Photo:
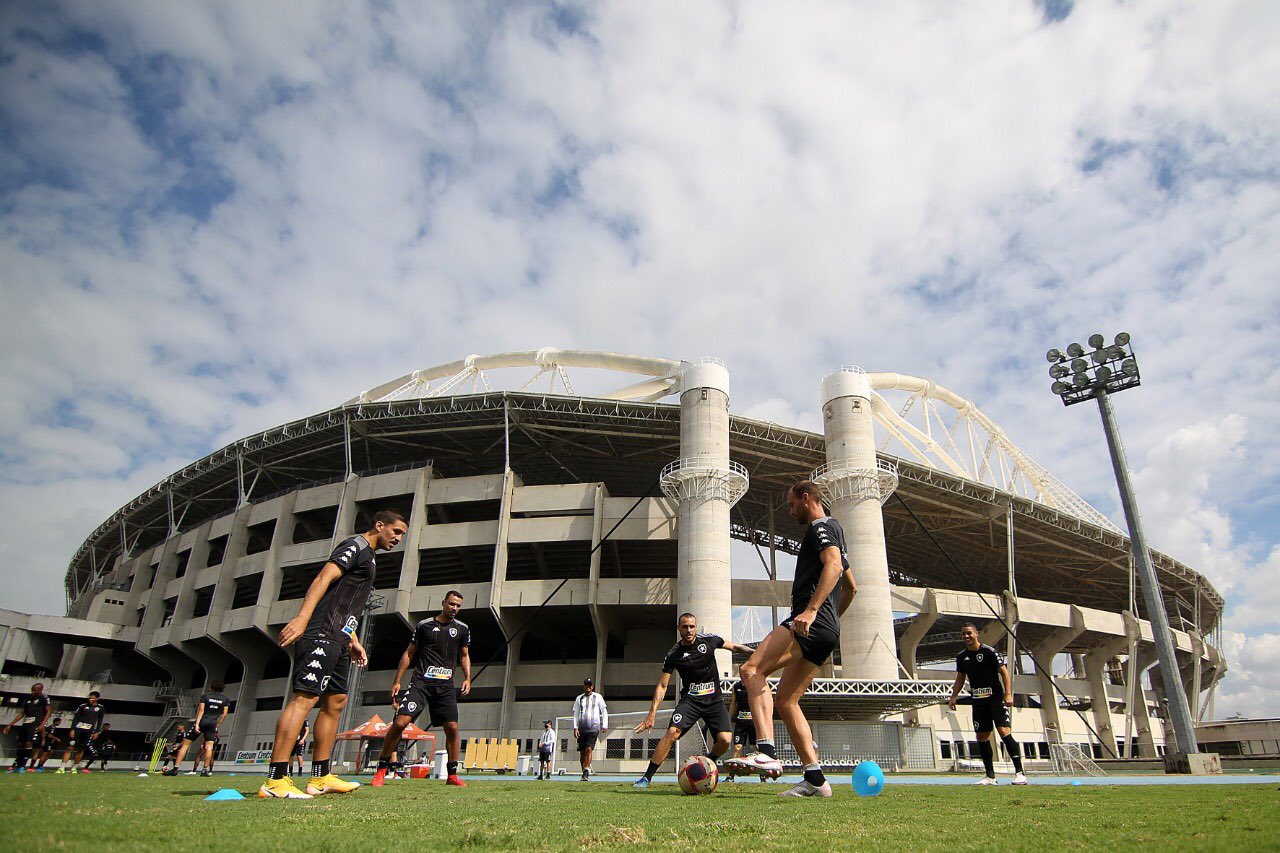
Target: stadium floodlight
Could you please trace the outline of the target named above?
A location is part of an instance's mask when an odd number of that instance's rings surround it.
[[[1055,348],[1049,350],[1046,355],[1046,360],[1051,363],[1059,362],[1064,358],[1063,353]]]
[[[1070,373],[1070,371],[1066,365],[1055,363],[1049,368],[1049,375],[1054,379],[1060,379]]]
[[[1105,340],[1101,334],[1092,335],[1088,341],[1095,349],[1091,355],[1095,365],[1091,376],[1080,344],[1072,343],[1066,349],[1066,356],[1054,348],[1048,355],[1059,354],[1056,367],[1071,358],[1072,385],[1056,380],[1050,390],[1069,406],[1092,399],[1097,400],[1128,526],[1135,566],[1141,583],[1147,617],[1151,624],[1165,695],[1168,699],[1178,754],[1186,755],[1199,753],[1187,695],[1183,688],[1162,593],[1156,578],[1137,505],[1129,470],[1110,401],[1110,393],[1141,385],[1140,375],[1128,332],[1115,335],[1113,346],[1104,346]]]

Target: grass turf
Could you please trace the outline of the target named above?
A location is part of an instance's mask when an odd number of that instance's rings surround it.
[[[1273,785],[1122,787],[1007,787],[895,786],[890,778],[881,797],[861,799],[847,786],[837,786],[830,801],[778,799],[779,786],[724,783],[712,796],[686,797],[671,783],[657,783],[648,791],[631,791],[629,783],[602,780],[586,783],[480,780],[466,789],[448,788],[436,780],[406,780],[306,802],[256,799],[260,776],[140,779],[124,773],[60,776],[48,774],[0,776],[0,848],[189,849],[329,849],[358,850],[455,847],[546,849],[712,846],[723,849],[1045,849],[1280,850],[1280,794]],[[204,802],[211,791],[230,787],[247,794],[246,801]]]

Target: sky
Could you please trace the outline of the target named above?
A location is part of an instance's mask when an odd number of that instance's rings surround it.
[[[1025,452],[1122,525],[1113,476],[1092,407],[1064,408],[1049,392],[1044,351],[1096,333],[1131,332],[1145,383],[1115,400],[1151,545],[1204,572],[1228,600],[1224,645],[1232,670],[1217,692],[1216,714],[1274,715],[1280,704],[1280,437],[1280,352],[1272,328],[1280,312],[1280,8],[1271,2],[1034,2],[370,3],[198,2],[0,3],[0,589],[3,608],[60,613],[64,570],[76,546],[117,507],[183,465],[236,438],[332,407],[397,375],[471,354],[555,346],[681,358],[716,355],[730,366],[735,413],[803,426],[815,423],[820,376],[845,363],[927,377],[977,402]]]

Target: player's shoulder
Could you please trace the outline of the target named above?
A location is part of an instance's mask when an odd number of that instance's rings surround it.
[[[677,642],[671,646],[664,656],[664,660],[668,662],[673,660],[681,649],[681,644]]]
[[[718,634],[712,633],[697,634],[697,640],[701,642],[706,642],[710,643],[718,640],[722,645],[724,642],[724,638]]]
[[[817,539],[820,546],[839,545],[839,538],[843,536],[843,531],[838,521],[830,516],[824,516],[811,522],[809,526],[809,532]]]
[[[454,623],[457,627],[463,630],[470,631],[469,625],[463,621],[459,619],[455,618]]]

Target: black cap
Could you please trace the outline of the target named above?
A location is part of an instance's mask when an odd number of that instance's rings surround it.
[[[584,679],[583,686],[595,686],[592,678],[589,677]]]
[[[549,720],[544,720],[544,725],[551,724],[552,722],[552,720],[547,719]]]

